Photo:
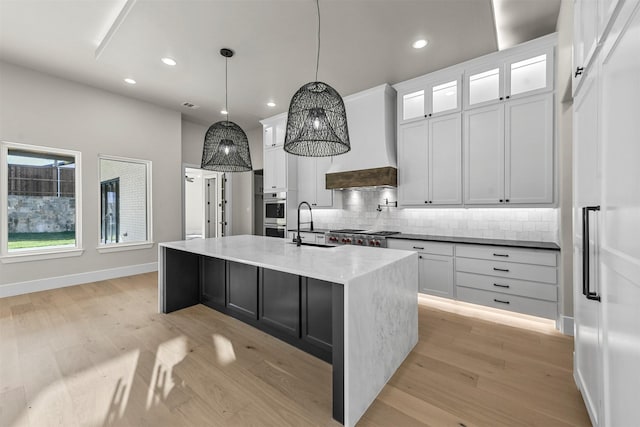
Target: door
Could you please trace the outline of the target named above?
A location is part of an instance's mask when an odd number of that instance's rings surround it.
[[[574,4],[574,34],[573,63],[574,67],[573,80],[573,87],[574,93],[585,71],[589,66],[597,45],[598,29],[598,5],[599,1],[593,0],[576,0]]]
[[[505,202],[511,204],[553,203],[553,184],[554,180],[553,155],[553,94],[545,94],[508,101],[505,106]]]
[[[447,298],[453,298],[453,257],[427,254],[419,254],[419,274],[420,292]]]
[[[119,243],[120,227],[120,194],[119,177],[113,179],[101,182],[101,219],[102,223],[101,232],[101,243],[106,244],[115,243]]]
[[[504,104],[495,104],[489,106],[468,111],[464,113],[464,148],[465,170],[465,204],[499,204],[504,202]]]
[[[424,206],[428,201],[428,157],[428,123],[426,119],[421,121],[401,126],[400,131],[400,139],[398,142],[398,192],[401,206]]]
[[[588,279],[594,286],[598,285],[594,269],[596,252],[593,239],[590,243],[584,239],[582,226],[583,222],[582,207],[600,205],[600,191],[598,119],[599,103],[597,67],[592,67],[585,76],[583,86],[574,101],[574,267],[574,296],[575,348],[574,375],[593,423],[596,427],[600,423],[602,378],[601,337],[601,304],[597,301],[587,299],[583,292],[584,277],[583,273],[584,259],[583,245],[587,245],[591,261],[588,271]],[[591,225],[590,234],[592,239],[597,236],[596,221],[598,214],[588,213]]]
[[[448,115],[429,119],[428,123],[429,133],[429,149],[428,160],[429,177],[428,181],[429,193],[429,204],[446,204],[450,205],[462,203],[462,158],[461,113],[455,113]]]
[[[207,178],[205,187],[206,193],[205,213],[206,221],[206,238],[218,237],[218,224],[219,220],[218,215],[218,199],[217,201],[218,191],[217,178]]]
[[[260,315],[259,320],[270,327],[286,334],[298,337],[300,329],[300,277],[296,275],[268,269],[262,269],[262,275],[260,283],[260,297],[259,311]]]
[[[602,237],[600,244],[603,320],[606,329],[604,351],[605,372],[604,421],[601,425],[612,426],[626,426],[637,425],[640,418],[638,387],[640,383],[640,199],[640,121],[638,117],[640,94],[640,4],[638,1],[624,4],[609,34],[620,36],[603,45],[603,62],[601,70],[601,96],[600,100],[602,155],[602,200],[601,213]]]
[[[316,158],[311,157],[299,156],[297,160],[298,162],[298,201],[306,201],[313,205],[316,201],[316,180],[317,182],[316,173]]]
[[[330,167],[332,162],[332,157],[319,157],[314,160],[316,160],[316,201],[314,206],[321,207],[333,207],[333,190],[327,189],[326,186],[326,174]]]

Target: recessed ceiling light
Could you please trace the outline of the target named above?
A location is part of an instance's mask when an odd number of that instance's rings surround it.
[[[134,79],[130,78],[125,78],[124,81],[128,84],[133,85],[137,83]]]
[[[427,40],[421,39],[416,41],[412,44],[413,48],[418,49],[425,47],[428,43]]]
[[[229,114],[227,113],[229,112],[225,110],[221,110],[220,113],[220,114],[225,115]]]
[[[160,60],[165,64],[170,66],[174,66],[178,63],[173,59],[168,57],[164,57]]]
[[[267,103],[267,106],[270,107],[274,107],[277,105],[273,102],[271,101]]]

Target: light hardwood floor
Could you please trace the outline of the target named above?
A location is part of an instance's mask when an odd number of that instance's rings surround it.
[[[149,274],[0,299],[0,426],[188,426],[338,426],[331,418],[331,366],[255,329],[200,305],[167,315],[157,314],[157,275]],[[552,331],[548,325],[533,326],[535,331],[493,322],[494,315],[421,298],[419,312],[420,342],[358,424],[373,427],[403,426],[589,426],[588,416],[572,378],[572,339]],[[513,324],[527,323],[503,317]]]

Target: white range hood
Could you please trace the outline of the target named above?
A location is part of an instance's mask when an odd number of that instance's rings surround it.
[[[345,97],[344,99],[347,115],[347,121],[351,146],[351,151],[345,154],[333,157],[332,164],[326,175],[326,189],[337,189],[358,187],[397,186],[396,135],[396,92],[388,83]]]

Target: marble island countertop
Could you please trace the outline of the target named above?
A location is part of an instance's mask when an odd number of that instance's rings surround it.
[[[160,246],[257,266],[341,284],[346,284],[353,279],[380,269],[405,258],[415,256],[415,251],[387,250],[349,245],[333,247],[298,246],[286,239],[247,235],[239,235],[220,238],[190,240],[161,243]]]

